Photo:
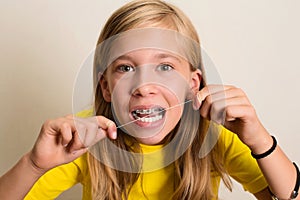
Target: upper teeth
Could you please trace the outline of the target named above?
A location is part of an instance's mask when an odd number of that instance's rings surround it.
[[[150,109],[138,109],[134,111],[135,113],[140,114],[151,114],[155,112],[160,112],[164,109],[160,108],[154,108]]]

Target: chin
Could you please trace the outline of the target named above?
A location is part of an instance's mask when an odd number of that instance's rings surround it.
[[[162,144],[163,140],[164,140],[165,136],[160,136],[160,134],[154,136],[153,137],[141,138],[135,138],[141,143],[147,145],[157,145]]]

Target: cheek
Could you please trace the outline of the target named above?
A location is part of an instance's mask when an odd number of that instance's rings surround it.
[[[110,75],[112,74],[108,72],[106,77],[107,83],[107,88],[110,94],[112,94],[116,91],[114,91],[119,81],[119,80],[116,76]]]
[[[177,121],[174,123],[177,124],[177,123],[181,117],[183,112],[184,106],[186,102],[184,96],[185,98],[185,91],[181,90],[180,90],[175,93],[173,91],[167,90],[169,91],[163,91],[165,101],[168,103],[167,113],[168,119],[166,120],[175,121],[173,120]]]
[[[111,93],[113,93],[116,86],[118,82],[116,79],[111,78],[109,82],[109,89]]]
[[[166,117],[165,125],[163,131],[162,129],[164,137],[170,133],[176,126],[180,120],[182,115],[182,109],[179,107],[174,107],[167,112]]]

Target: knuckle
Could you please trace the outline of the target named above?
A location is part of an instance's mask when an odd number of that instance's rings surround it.
[[[62,135],[67,137],[67,136],[71,135],[72,132],[71,129],[72,131],[71,126],[68,122],[62,122],[62,124],[60,126],[61,133]]]
[[[233,112],[232,107],[233,106],[227,106],[225,109],[226,114],[230,116],[232,116],[232,110]]]
[[[51,127],[51,126],[54,122],[54,120],[49,119],[45,121],[42,126],[43,129],[47,129],[47,128]]]
[[[206,101],[210,104],[212,104],[213,100],[212,95],[208,95],[206,98]]]
[[[237,92],[237,93],[243,95],[241,96],[245,96],[245,92],[242,90],[244,89],[238,88],[237,87],[233,89]]]
[[[102,116],[97,116],[97,118],[99,121],[103,121],[105,118]]]
[[[73,114],[69,114],[67,115],[66,115],[62,118],[73,119],[74,119],[74,115]]]
[[[46,120],[43,125],[44,126],[49,126],[50,125],[52,120]]]
[[[70,124],[68,122],[64,121],[63,123],[62,121],[61,127],[64,129],[66,129],[70,127]]]
[[[99,123],[103,122],[106,118],[102,116],[97,116],[96,119],[97,123]]]

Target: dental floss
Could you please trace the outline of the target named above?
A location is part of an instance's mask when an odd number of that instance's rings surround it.
[[[163,111],[160,111],[155,114],[157,114],[163,112],[167,110],[169,110],[176,107],[183,105],[187,103],[192,102],[192,100],[188,100],[184,102],[168,108]],[[120,125],[115,128],[118,128],[116,129],[121,128],[127,125],[135,122],[139,120],[140,119],[135,119],[137,120],[133,120],[127,123]],[[145,118],[149,116],[150,115],[147,115],[143,117],[141,118]]]

